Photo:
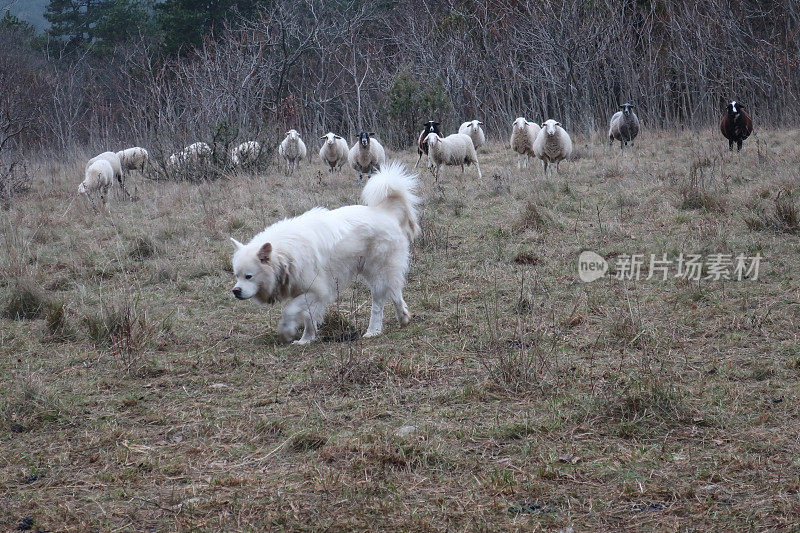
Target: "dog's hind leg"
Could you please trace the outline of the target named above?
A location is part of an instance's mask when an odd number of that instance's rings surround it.
[[[405,327],[410,323],[411,317],[407,304],[403,298],[401,290],[391,291],[390,298],[394,305],[398,321],[401,327]]]
[[[377,286],[373,285],[371,289],[372,304],[370,320],[367,330],[364,336],[366,338],[378,336],[382,334],[383,321],[383,312],[386,301],[386,288],[382,286]]]

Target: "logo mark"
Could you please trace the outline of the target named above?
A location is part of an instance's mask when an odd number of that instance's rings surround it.
[[[604,258],[598,254],[592,251],[583,251],[578,258],[578,274],[581,281],[588,283],[604,277],[608,269],[608,264]]]

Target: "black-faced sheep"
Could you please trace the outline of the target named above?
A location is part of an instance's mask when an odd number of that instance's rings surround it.
[[[358,140],[351,148],[348,155],[348,160],[351,167],[359,173],[359,186],[362,182],[363,178],[363,174],[371,174],[374,170],[379,170],[386,162],[385,150],[381,144],[377,139],[371,137],[375,133],[362,131],[357,135]]]
[[[414,167],[416,169],[423,155],[428,155],[428,144],[426,140],[429,133],[437,133],[440,137],[442,134],[440,127],[440,123],[435,121],[428,121],[424,126],[424,128],[418,138],[417,146],[418,150],[418,160]]]
[[[727,106],[727,111],[721,122],[720,128],[724,137],[729,140],[729,150],[733,151],[733,144],[736,143],[737,147],[737,152],[741,150],[743,141],[750,136],[753,130],[753,125],[751,117],[743,110],[745,106],[736,101],[730,101]]]
[[[621,151],[629,143],[633,146],[634,140],[638,134],[639,130],[639,122],[638,118],[633,110],[635,106],[629,103],[625,103],[619,106],[620,110],[615,113],[610,120],[609,139],[609,145],[613,145],[614,141],[617,140],[621,142]]]

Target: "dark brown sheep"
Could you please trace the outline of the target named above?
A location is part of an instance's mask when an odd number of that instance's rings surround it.
[[[730,101],[727,106],[727,110],[726,114],[723,118],[720,126],[722,134],[729,140],[729,148],[732,152],[734,141],[737,145],[737,151],[741,150],[743,141],[750,136],[753,130],[753,125],[751,117],[743,111],[744,105],[736,101]]]

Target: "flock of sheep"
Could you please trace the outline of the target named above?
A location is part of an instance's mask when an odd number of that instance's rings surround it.
[[[428,165],[438,181],[443,166],[460,166],[463,177],[465,165],[475,164],[479,180],[482,176],[476,150],[487,143],[481,121],[473,120],[460,125],[458,132],[444,137],[438,122],[428,121],[417,139],[418,157],[416,168],[424,155],[428,156]],[[545,121],[540,125],[518,116],[513,123],[510,144],[511,149],[518,154],[517,168],[527,167],[531,157],[541,159],[544,176],[551,176],[553,163],[558,171],[560,162],[570,157],[573,148],[571,138],[559,122],[552,119]],[[360,186],[365,174],[369,175],[386,164],[386,152],[372,132],[361,131],[357,136],[357,140],[350,149],[342,136],[330,132],[321,137],[322,145],[318,155],[331,172],[340,171],[346,163],[358,173]],[[78,190],[87,197],[94,208],[92,194],[99,193],[103,205],[108,191],[115,178],[123,191],[131,197],[124,184],[124,173],[133,170],[144,172],[149,156],[145,148],[135,147],[116,152],[105,152],[88,161],[85,171],[85,177]],[[625,102],[611,118],[608,135],[610,145],[619,140],[621,149],[633,143],[639,132],[639,121],[632,104]],[[752,121],[739,102],[730,101],[720,129],[732,148],[735,142],[740,150],[743,142],[752,132]],[[307,155],[306,145],[297,131],[290,129],[278,148],[279,156],[285,161],[287,174],[292,174]],[[213,153],[211,147],[203,142],[197,142],[173,154],[166,161],[165,167],[169,172],[185,165],[196,164]],[[259,158],[262,147],[258,141],[247,141],[235,147],[230,154],[231,164],[236,167],[254,162]]]

